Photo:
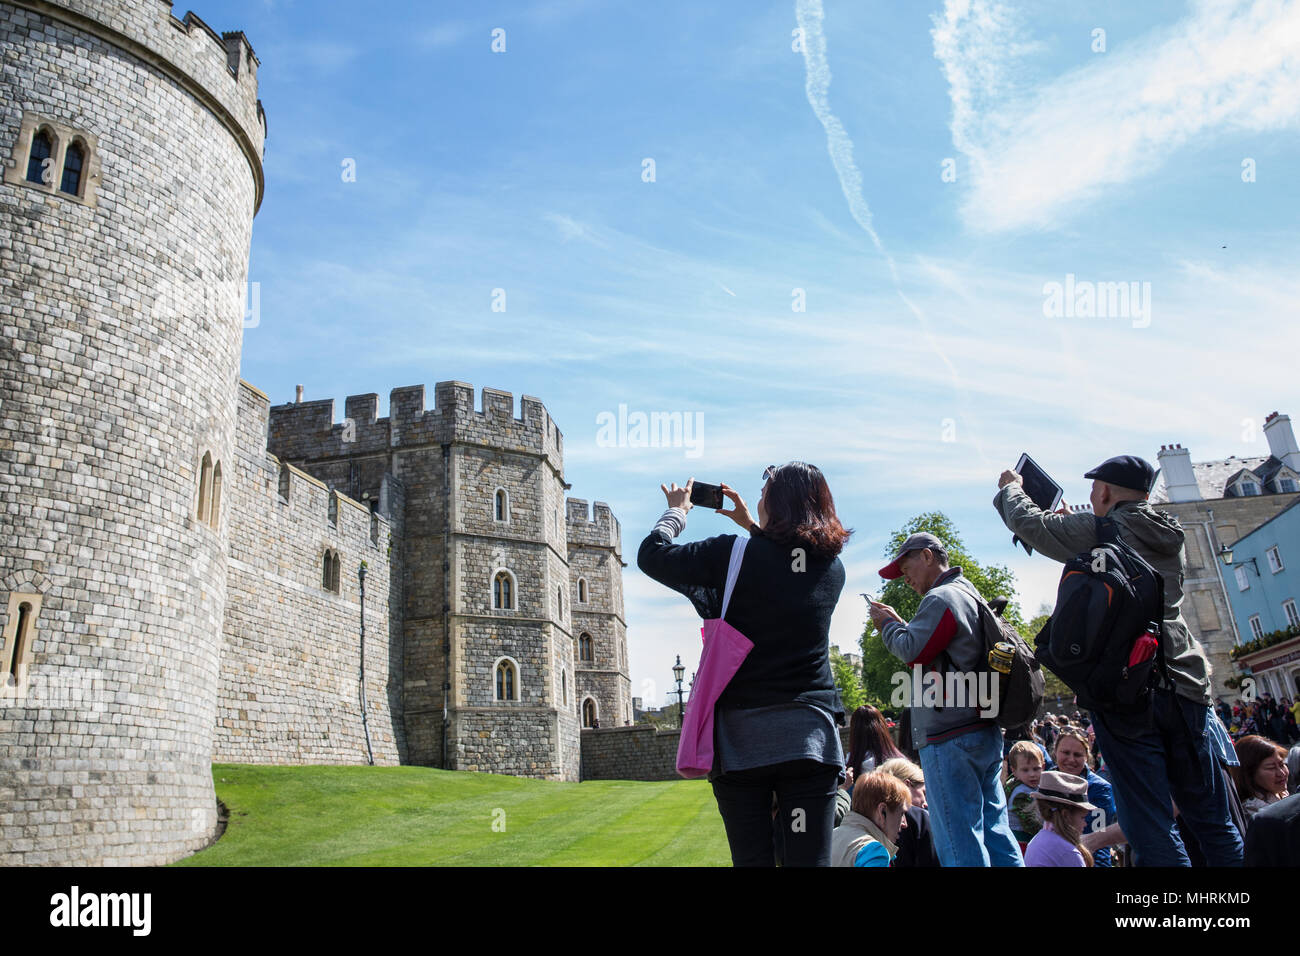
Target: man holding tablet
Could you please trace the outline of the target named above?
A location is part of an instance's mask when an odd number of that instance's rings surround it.
[[[1139,866],[1190,866],[1188,855],[1175,827],[1173,802],[1194,834],[1210,866],[1241,865],[1242,841],[1231,821],[1228,795],[1205,732],[1210,713],[1209,664],[1201,645],[1189,631],[1180,611],[1185,560],[1183,528],[1171,514],[1155,511],[1147,501],[1156,473],[1146,460],[1127,455],[1109,459],[1083,476],[1093,480],[1091,499],[1093,514],[1045,512],[1024,490],[1020,473],[1004,470],[993,504],[1007,527],[1026,544],[1060,563],[1099,545],[1097,518],[1111,516],[1120,538],[1141,555],[1163,578],[1165,648],[1172,686],[1156,685],[1151,713],[1133,717],[1094,711],[1096,736],[1111,772],[1120,825],[1136,853]]]

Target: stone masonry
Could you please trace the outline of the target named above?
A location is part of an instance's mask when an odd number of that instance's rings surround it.
[[[209,842],[218,824],[211,769],[232,515],[218,497],[214,517],[199,518],[199,475],[204,458],[229,476],[234,456],[237,386],[252,219],[261,197],[265,121],[257,95],[257,59],[242,33],[217,34],[192,14],[178,21],[164,0],[0,0],[0,326],[0,587],[7,634],[12,596],[39,610],[25,621],[18,678],[0,702],[0,864],[160,864],[187,854]],[[52,168],[29,181],[28,156],[43,130],[50,140]],[[80,188],[63,191],[64,158],[77,145],[86,152]]]
[[[565,498],[562,433],[538,400],[486,388],[478,410],[471,385],[439,382],[429,409],[423,385],[392,390],[389,417],[377,418],[378,395],[348,396],[340,424],[329,400],[278,405],[238,377],[252,221],[262,197],[265,119],[257,94],[258,60],[243,33],[217,34],[193,13],[177,20],[168,0],[0,0],[0,650],[13,673],[0,673],[0,865],[157,865],[186,856],[210,842],[218,824],[211,763],[411,763],[573,781],[580,777],[582,704],[608,728],[631,720],[619,524],[606,505]],[[579,660],[581,635],[591,636],[592,660]],[[493,587],[498,576],[510,583],[505,607]]]

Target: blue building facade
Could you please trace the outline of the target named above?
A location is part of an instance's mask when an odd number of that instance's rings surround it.
[[[1242,643],[1262,640],[1269,645],[1238,657],[1238,664],[1249,668],[1255,677],[1257,692],[1269,692],[1275,697],[1295,697],[1300,691],[1300,506],[1300,499],[1231,545],[1231,563],[1224,568],[1225,584]]]

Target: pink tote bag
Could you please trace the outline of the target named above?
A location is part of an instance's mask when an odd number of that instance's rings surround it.
[[[704,621],[701,629],[703,648],[699,666],[696,672],[689,703],[686,708],[679,743],[676,765],[678,773],[685,778],[705,777],[711,770],[714,760],[713,738],[715,705],[719,697],[752,649],[753,643],[724,620],[748,539],[739,535],[733,546],[719,618]]]

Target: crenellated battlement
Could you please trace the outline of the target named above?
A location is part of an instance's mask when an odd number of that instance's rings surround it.
[[[258,206],[263,192],[262,160],[267,129],[265,115],[258,96],[258,59],[246,35],[238,30],[219,34],[192,11],[179,20],[172,12],[172,0],[6,0],[12,4],[91,35],[140,59],[180,84],[229,128],[241,145],[253,169]]]
[[[259,467],[274,474],[279,497],[296,513],[321,516],[322,526],[335,528],[344,535],[354,534],[367,537],[373,544],[386,543],[392,521],[383,513],[372,513],[369,505],[329,487],[318,478],[270,453],[267,447],[269,400],[265,393],[241,379],[237,429],[237,454],[244,459],[245,466]],[[313,409],[317,420],[329,423],[329,408],[322,416],[319,409]],[[325,401],[301,404],[321,406],[333,404]]]
[[[588,500],[575,498],[566,498],[566,527],[568,540],[575,544],[585,544],[613,548],[616,555],[621,553],[621,526],[606,502],[596,501],[589,510]]]
[[[284,459],[308,461],[381,453],[391,449],[408,449],[459,441],[547,457],[558,471],[562,471],[563,436],[539,398],[525,395],[520,398],[517,418],[513,393],[484,386],[477,409],[473,386],[459,381],[446,381],[435,384],[433,408],[426,408],[426,388],[422,385],[395,388],[390,392],[389,415],[380,419],[376,392],[346,397],[342,422],[334,422],[334,399],[299,401],[269,408],[270,447]]]

